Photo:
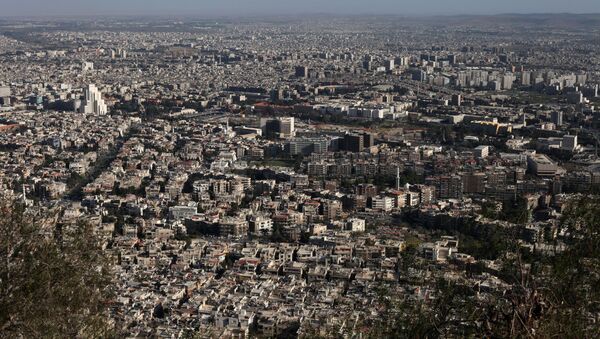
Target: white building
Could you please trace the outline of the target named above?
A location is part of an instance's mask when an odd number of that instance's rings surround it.
[[[86,71],[94,70],[94,64],[91,62],[83,62],[82,66],[82,70],[85,72]]]
[[[489,146],[483,145],[479,145],[481,146],[476,147],[474,153],[476,157],[481,158],[487,158],[489,155]]]
[[[372,197],[372,207],[374,210],[378,210],[384,212],[388,212],[392,210],[394,206],[394,202],[392,198],[391,197],[383,196],[384,197],[380,196],[376,197]]]
[[[85,90],[85,99],[80,108],[80,112],[85,114],[106,115],[108,110],[103,98],[102,97],[102,93],[97,89],[95,85],[91,84]]]
[[[352,218],[347,220],[346,225],[346,230],[349,230],[353,232],[364,232],[366,228],[366,223],[364,219]]]

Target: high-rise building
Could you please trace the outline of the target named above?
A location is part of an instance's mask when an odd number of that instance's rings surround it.
[[[295,118],[293,117],[282,117],[284,118],[279,118],[279,137],[282,138],[292,138],[295,134]]]
[[[522,72],[521,77],[521,85],[526,86],[530,86],[531,84],[531,72]]]
[[[344,137],[344,147],[346,151],[351,152],[361,152],[364,148],[364,139],[363,135],[353,134],[346,134]]]
[[[582,92],[576,91],[578,92],[572,92],[567,94],[567,99],[569,103],[574,104],[580,104],[584,102],[584,97]]]
[[[464,174],[462,178],[463,182],[464,193],[476,193],[480,194],[485,192],[485,174],[481,172],[477,172],[479,173],[474,173]]]
[[[456,94],[452,96],[452,105],[455,106],[460,107],[462,103],[462,96],[460,94]]]
[[[289,142],[289,154],[293,156],[298,154],[309,155],[313,153],[325,153],[328,148],[328,140],[324,138],[295,138]]]
[[[340,201],[336,200],[325,200],[322,205],[323,212],[323,216],[328,220],[333,220],[335,219],[341,214],[342,210],[342,205]]]
[[[514,75],[510,74],[505,74],[502,78],[502,89],[506,90],[510,90],[511,89],[515,79]]]
[[[79,109],[81,113],[90,114],[102,115],[106,115],[108,110],[103,98],[102,97],[102,93],[98,90],[94,84],[90,84],[85,90],[85,97],[84,101]]]
[[[274,88],[276,89],[272,89],[270,93],[270,99],[273,101],[279,101],[284,99],[285,98],[285,94],[283,89],[281,88]]]
[[[393,59],[388,59],[390,60],[386,60],[385,65],[387,71],[390,71],[394,69],[395,67],[395,60]]]
[[[425,81],[427,77],[427,73],[424,71],[420,69],[417,69],[412,72],[412,80],[419,81]]]
[[[551,114],[551,118],[554,125],[558,127],[563,125],[563,112],[559,111],[553,111]]]
[[[432,203],[435,199],[436,194],[435,193],[435,188],[431,186],[421,185],[416,185],[418,192],[419,190],[420,196],[420,204],[424,204],[427,205]]]
[[[261,118],[260,122],[260,126],[262,131],[262,135],[270,139],[275,138],[278,136],[279,130],[279,123],[277,119],[263,118]]]
[[[410,58],[408,57],[399,57],[395,59],[395,64],[398,64],[400,66],[408,66],[410,63]]]
[[[276,118],[261,118],[260,125],[262,130],[262,134],[268,138],[280,138],[287,139],[291,138],[295,136],[295,121],[294,117],[280,117]]]
[[[430,177],[426,179],[426,183],[430,186],[433,186],[435,189],[436,195],[438,199],[462,199],[463,195],[463,184],[462,177],[458,175],[452,175],[450,176],[442,176]]]
[[[0,86],[0,104],[9,105],[10,103],[11,90],[10,87],[6,86]]]
[[[577,135],[565,135],[564,137],[563,135],[562,147],[564,150],[573,151],[578,147],[578,144]]]
[[[11,91],[9,86],[0,86],[0,97],[9,97],[11,95]]]
[[[305,66],[297,66],[295,69],[295,76],[301,78],[307,78],[309,74],[308,68]]]
[[[374,143],[374,138],[373,134],[366,132],[365,131],[362,135],[363,137],[363,147],[365,148],[369,148],[373,146],[374,146],[375,142]]]
[[[456,55],[450,54],[452,55],[448,55],[448,62],[452,65],[456,64],[457,59]]]

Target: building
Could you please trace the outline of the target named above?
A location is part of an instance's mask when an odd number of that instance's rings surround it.
[[[486,177],[485,173],[471,173],[463,175],[463,185],[464,193],[472,193],[481,194],[485,192],[485,181]]]
[[[427,243],[422,245],[423,252],[424,256],[432,260],[437,261],[444,262],[451,258],[454,254],[458,252],[458,241],[455,237],[447,236],[443,236],[441,240],[434,243]]]
[[[528,170],[532,173],[539,176],[554,176],[558,170],[558,166],[550,159],[546,155],[540,154],[534,154],[528,156],[527,160],[528,166]]]
[[[307,78],[309,75],[309,71],[308,67],[304,66],[297,66],[295,69],[295,76],[301,78]]]
[[[577,135],[564,135],[563,138],[562,145],[562,149],[569,151],[575,151],[578,147],[578,139]]]
[[[390,60],[386,60],[385,65],[386,70],[389,71],[393,70],[395,67],[395,60],[393,59],[388,59]]]
[[[372,209],[377,210],[383,212],[387,212],[391,211],[394,207],[394,200],[392,197],[382,196],[379,196],[371,198],[371,205]]]
[[[551,119],[555,126],[562,126],[563,124],[563,112],[559,111],[553,111],[551,114]]]
[[[373,134],[365,132],[365,133],[361,134],[363,135],[363,147],[365,148],[369,148],[375,145],[374,137]]]
[[[308,175],[316,177],[323,177],[327,176],[328,172],[328,167],[330,166],[326,163],[322,162],[314,163],[316,162],[310,162],[308,165]]]
[[[462,199],[463,195],[463,184],[462,177],[457,175],[453,175],[449,176],[442,176],[430,177],[425,180],[427,185],[435,187],[435,190],[437,199]]]
[[[344,137],[344,149],[349,152],[361,152],[365,147],[364,143],[364,139],[365,139],[363,135],[353,134],[346,134]]]
[[[452,98],[451,102],[453,106],[455,106],[460,107],[462,103],[462,96],[460,94],[456,94],[452,96]]]
[[[405,201],[403,205],[412,207],[417,206],[420,204],[420,193],[407,190],[403,197]]]
[[[279,137],[282,138],[291,138],[296,135],[295,134],[295,118],[293,117],[285,117],[277,119],[279,120]]]
[[[327,200],[323,202],[322,206],[323,212],[323,216],[328,220],[332,220],[337,219],[340,214],[342,211],[342,205],[340,201],[336,200]]]
[[[193,216],[197,213],[197,207],[195,204],[191,204],[187,206],[174,206],[169,208],[169,214],[171,219],[174,220],[182,220],[187,218],[191,218]]]
[[[94,70],[94,64],[91,62],[83,62],[82,66],[82,70],[85,72],[86,71]]]
[[[293,156],[301,154],[304,155],[309,155],[313,153],[323,153],[327,152],[328,148],[328,140],[324,138],[296,138],[291,140],[288,144],[289,154]]]
[[[240,218],[234,217],[224,217],[219,221],[218,226],[218,234],[221,236],[239,236],[247,234],[249,229],[249,225],[248,221]]]
[[[363,63],[363,68],[368,71],[370,71],[372,68],[372,61],[366,60],[364,60]]]
[[[489,146],[484,145],[480,145],[474,149],[474,155],[479,158],[483,159],[488,157],[489,155]]]
[[[471,126],[474,130],[490,135],[508,134],[512,133],[512,125],[504,123],[499,123],[495,118],[494,121],[472,121]]]
[[[371,184],[358,184],[356,188],[356,194],[361,196],[372,197],[376,196],[377,194],[377,188],[375,185]]]
[[[261,118],[260,123],[262,134],[268,138],[278,138],[287,139],[295,137],[295,117],[279,117],[277,118]]]
[[[574,104],[580,104],[584,103],[585,99],[582,92],[576,91],[578,92],[572,92],[567,94],[567,99],[569,103]]]
[[[514,75],[510,74],[509,74],[502,76],[502,87],[504,90],[508,90],[512,89],[512,86],[515,80],[515,79]]]
[[[354,232],[364,232],[366,229],[366,223],[364,219],[353,218],[349,219],[348,219],[345,225],[345,229]]]
[[[427,205],[431,204],[435,199],[436,195],[435,190],[435,188],[431,186],[420,185],[416,185],[413,187],[416,187],[420,195],[420,204]]]
[[[97,89],[95,85],[91,84],[85,90],[85,98],[80,108],[80,112],[85,114],[106,115],[108,110],[103,98],[102,97],[102,93]]]
[[[0,86],[0,104],[8,105],[10,104],[11,90],[9,86]]]
[[[273,221],[269,218],[265,216],[250,216],[249,221],[249,231],[256,234],[271,234],[273,226]]]

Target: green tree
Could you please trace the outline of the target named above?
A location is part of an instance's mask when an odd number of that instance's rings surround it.
[[[585,196],[570,203],[563,215],[560,226],[567,235],[565,241],[567,248],[540,265],[537,273],[540,281],[540,292],[544,296],[546,316],[540,327],[540,332],[557,337],[569,337],[586,338],[597,337],[600,332],[600,196]]]
[[[379,288],[381,311],[378,319],[369,324],[370,331],[366,333],[369,338],[409,338],[464,337],[499,338],[596,338],[600,332],[600,196],[587,196],[569,203],[560,223],[565,249],[546,256],[528,254],[520,246],[515,234],[505,234],[504,265],[498,277],[507,284],[507,288],[489,291],[478,297],[481,291],[478,286],[462,285],[440,279],[434,288],[435,298],[429,303],[412,300],[392,294],[384,288]],[[399,270],[402,276],[412,268],[419,268],[416,256],[404,255]],[[519,209],[517,202],[515,210]]]
[[[58,224],[53,214],[43,215],[35,214],[20,204],[4,200],[0,205],[0,337],[9,338],[42,338],[110,337],[112,333],[108,324],[107,304],[110,299],[109,286],[111,279],[109,263],[101,250],[90,225],[82,223],[73,227],[68,227]]]

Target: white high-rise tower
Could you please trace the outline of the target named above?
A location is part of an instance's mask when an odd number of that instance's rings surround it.
[[[86,90],[85,88],[85,99],[81,106],[80,111],[81,113],[101,115],[107,115],[107,106],[104,101],[102,97],[102,93],[98,90],[94,84],[90,84]]]

